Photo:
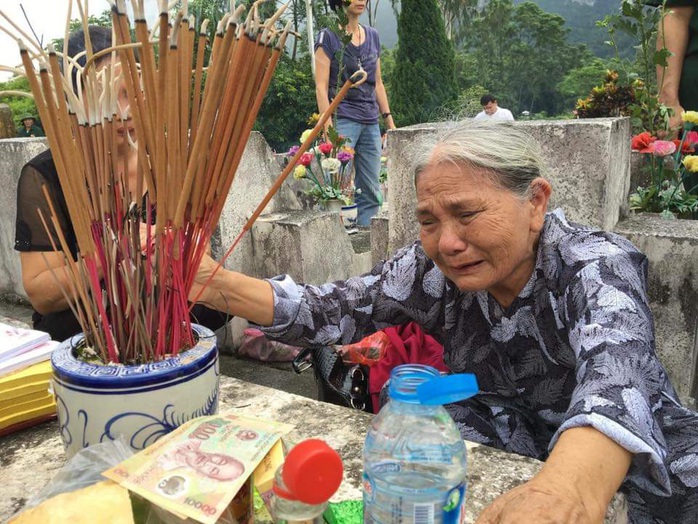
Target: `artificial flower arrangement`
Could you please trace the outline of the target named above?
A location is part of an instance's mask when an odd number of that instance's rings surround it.
[[[333,127],[328,126],[324,139],[318,139],[314,147],[308,152],[301,156],[294,170],[294,178],[298,180],[303,179],[310,181],[311,187],[305,191],[319,203],[324,206],[331,200],[340,200],[346,205],[353,203],[353,196],[360,191],[353,186],[351,163],[354,157],[354,150],[347,145],[348,139],[337,132]],[[300,147],[296,145],[289,150],[287,155],[292,158]],[[312,130],[306,130],[300,138],[301,144],[305,141]]]
[[[650,172],[651,178],[649,185],[639,187],[630,197],[630,209],[638,211],[657,212],[666,218],[685,217],[695,217],[698,211],[698,155],[694,155],[698,142],[698,133],[692,129],[698,124],[698,111],[687,111],[682,114],[683,130],[682,138],[675,140],[661,140],[645,131],[632,138],[632,149],[648,156],[649,161],[646,167]]]

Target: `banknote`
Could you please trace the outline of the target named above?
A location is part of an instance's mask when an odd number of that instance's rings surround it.
[[[103,475],[181,518],[189,517],[205,524],[214,524],[238,491],[279,438],[293,429],[291,425],[231,414],[197,418],[180,427],[137,454],[103,473]]]

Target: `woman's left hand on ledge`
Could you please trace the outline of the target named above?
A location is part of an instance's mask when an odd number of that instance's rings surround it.
[[[534,522],[538,524],[595,524],[584,505],[583,501],[574,491],[559,485],[554,485],[542,479],[534,478],[528,482],[500,496],[480,514],[475,524],[529,524]]]

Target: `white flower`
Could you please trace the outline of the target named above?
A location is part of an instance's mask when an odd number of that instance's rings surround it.
[[[341,167],[341,163],[338,159],[334,158],[329,158],[322,160],[321,165],[323,169],[328,172],[338,172],[340,167]]]

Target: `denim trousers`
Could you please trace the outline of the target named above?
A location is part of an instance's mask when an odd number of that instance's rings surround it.
[[[355,174],[354,183],[356,188],[361,190],[358,194],[355,193],[354,199],[357,205],[357,226],[369,226],[372,217],[377,214],[380,206],[380,188],[379,179],[381,151],[381,137],[378,123],[372,124],[364,124],[344,118],[338,118],[336,124],[336,131],[349,139],[347,145],[355,150],[354,164]]]

